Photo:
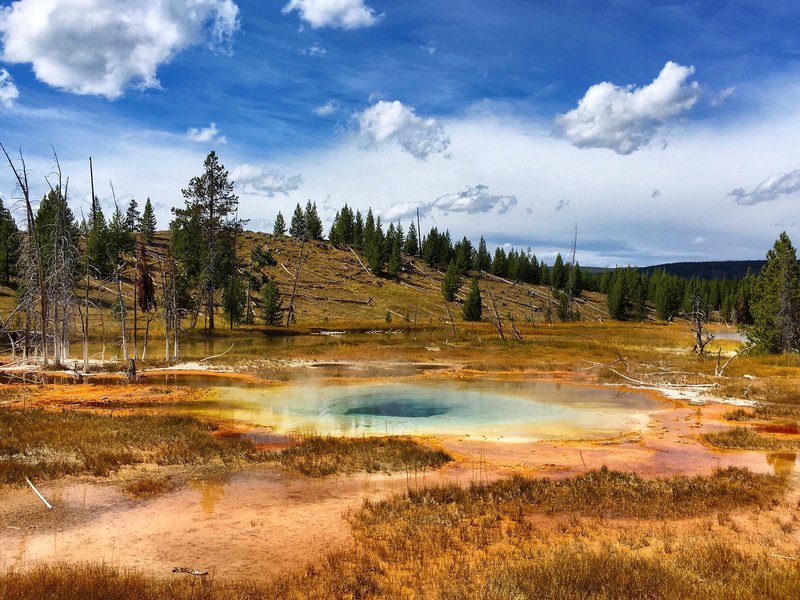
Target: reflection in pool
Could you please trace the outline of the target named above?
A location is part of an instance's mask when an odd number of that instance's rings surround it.
[[[419,384],[300,385],[266,388],[221,387],[216,389],[213,398],[199,406],[188,403],[181,406],[183,410],[273,427],[279,432],[315,432],[322,435],[455,435],[488,440],[525,441],[544,439],[596,439],[643,430],[649,421],[648,412],[665,408],[661,402],[645,394],[620,392],[614,389],[534,382],[484,381],[477,382],[443,382]]]

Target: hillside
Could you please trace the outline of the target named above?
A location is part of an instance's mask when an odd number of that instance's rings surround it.
[[[363,265],[364,259],[349,248],[337,247],[323,241],[302,243],[290,237],[271,235],[259,232],[247,232],[244,237],[243,256],[254,246],[266,247],[279,264],[265,268],[263,272],[276,279],[286,306],[292,291],[299,255],[303,250],[303,260],[300,266],[295,304],[298,324],[346,323],[356,321],[385,321],[387,313],[391,314],[393,323],[417,320],[418,324],[434,324],[449,319],[442,297],[441,286],[444,272],[405,256],[402,275],[397,282],[372,275]],[[535,286],[504,280],[485,273],[479,275],[484,305],[483,313],[486,318],[491,310],[489,292],[494,296],[498,310],[505,319],[510,313],[518,322],[543,321],[549,304],[556,309],[549,286]],[[576,299],[583,318],[593,320],[608,318],[604,295],[587,293],[585,298]],[[460,304],[469,282],[465,277],[456,300],[450,308],[456,321],[461,321]]]
[[[278,264],[254,270],[253,275],[273,278],[278,285],[284,308],[288,307],[295,285],[295,273],[299,272],[295,297],[296,323],[288,328],[272,328],[277,332],[320,328],[325,329],[407,327],[415,322],[420,327],[438,325],[449,321],[448,310],[442,298],[441,286],[444,272],[405,256],[399,281],[374,276],[366,270],[364,258],[349,248],[335,246],[325,241],[302,242],[290,237],[249,231],[242,234],[240,252],[244,276],[249,270],[251,250],[256,247],[267,250]],[[494,296],[498,311],[505,320],[511,315],[519,323],[540,323],[545,321],[549,305],[555,318],[556,300],[548,286],[535,286],[501,279],[486,273],[470,273],[479,277],[482,294],[484,321],[492,314],[490,295]],[[90,309],[91,330],[95,336],[105,336],[119,328],[111,319],[111,307],[117,297],[114,281],[90,279],[89,302],[101,310]],[[575,302],[582,319],[596,321],[608,318],[605,295],[585,292]],[[159,267],[167,245],[167,232],[160,232],[148,252],[153,266],[157,303],[161,305],[162,281]],[[133,262],[123,272],[122,285],[126,306],[133,306]],[[13,308],[15,290],[0,286],[0,314],[4,320]],[[461,303],[469,285],[469,278],[464,278],[455,302],[448,306],[455,322],[462,322]],[[262,324],[259,314],[260,293],[250,290],[257,325]],[[229,327],[218,306],[217,327],[223,329]],[[152,321],[152,332],[161,330],[160,313]],[[203,316],[200,312],[195,327],[203,328]],[[184,329],[191,327],[191,319],[184,320]],[[79,288],[77,295],[83,300],[85,291]],[[392,320],[387,326],[387,314]],[[301,251],[303,255],[298,269]]]

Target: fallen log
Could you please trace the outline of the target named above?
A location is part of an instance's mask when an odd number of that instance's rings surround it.
[[[53,507],[38,490],[26,475],[25,479],[28,484],[41,501],[45,504],[48,509],[52,510]]]
[[[209,571],[202,571],[186,567],[173,567],[172,572],[175,573],[186,573],[197,577],[200,576],[207,576]]]

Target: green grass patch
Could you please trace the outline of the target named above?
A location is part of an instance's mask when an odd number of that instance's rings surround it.
[[[299,444],[272,454],[272,458],[284,466],[313,477],[361,472],[369,473],[407,471],[421,471],[438,468],[454,459],[442,450],[427,447],[408,438],[398,437],[342,438],[315,436],[303,437]]]
[[[155,463],[161,465],[191,465],[219,461],[230,463],[242,460],[261,460],[252,441],[239,436],[214,437],[216,425],[188,416],[146,414],[117,416],[76,411],[48,412],[37,409],[27,410],[0,409],[0,483],[20,483],[26,475],[39,479],[53,478],[69,474],[88,474],[105,477],[126,465],[141,463]]]
[[[800,449],[800,439],[789,439],[760,434],[745,426],[738,426],[726,430],[702,434],[702,438],[712,445],[720,448],[735,449],[764,450],[789,450]]]

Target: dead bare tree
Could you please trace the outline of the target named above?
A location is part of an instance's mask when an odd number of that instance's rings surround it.
[[[25,204],[27,232],[21,255],[24,264],[22,270],[25,274],[26,296],[23,300],[26,304],[26,347],[25,358],[27,362],[30,336],[30,329],[33,313],[32,307],[34,301],[33,290],[38,288],[38,294],[40,314],[40,334],[43,366],[48,366],[48,357],[46,341],[47,333],[47,299],[45,277],[40,246],[30,199],[30,187],[24,158],[20,150],[19,157],[20,164],[18,168],[4,147],[0,142],[0,147],[13,173]],[[35,284],[32,288],[29,284]]]
[[[502,319],[496,306],[495,301],[490,289],[486,288],[488,293],[491,301],[494,315],[494,318],[489,320],[494,324],[497,329],[502,340],[505,342],[506,340],[504,333]]]
[[[294,300],[297,292],[297,288],[299,280],[300,270],[301,265],[305,248],[306,239],[303,237],[300,254],[299,255],[294,277],[294,282],[292,294],[291,294],[289,307],[287,311],[287,317],[286,326],[288,327],[291,322],[295,321],[295,315]]]
[[[706,346],[716,337],[704,327],[704,322],[706,318],[706,313],[701,308],[701,298],[699,294],[695,294],[692,301],[693,309],[689,316],[692,323],[692,330],[695,335],[695,344],[692,351],[703,356]]]

